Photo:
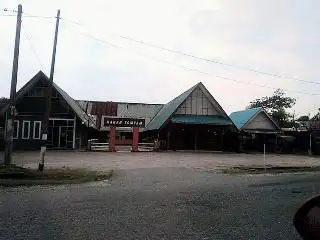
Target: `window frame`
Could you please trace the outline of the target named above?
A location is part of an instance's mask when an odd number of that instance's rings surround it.
[[[29,120],[23,120],[22,129],[22,139],[30,139],[30,135],[31,121]],[[25,132],[24,129],[25,131],[25,123],[29,124],[28,125],[28,137],[26,137],[24,136]]]
[[[39,140],[41,137],[41,133],[42,121],[34,121],[33,124],[33,139]],[[35,137],[36,129],[36,124],[39,124],[39,128],[38,133],[39,134],[38,137]]]
[[[14,120],[13,123],[13,139],[19,139],[19,133],[20,121],[18,120]],[[14,133],[15,126],[15,123],[17,123],[17,127],[16,136],[14,135],[15,131]]]

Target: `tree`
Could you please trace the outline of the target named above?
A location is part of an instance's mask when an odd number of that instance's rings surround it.
[[[313,121],[320,121],[320,107],[318,110],[318,113],[314,115],[311,119]]]
[[[305,115],[301,116],[296,120],[299,121],[309,121],[309,119],[310,121],[309,116]]]
[[[297,99],[285,96],[285,94],[281,89],[277,89],[270,98],[269,96],[268,96],[260,98],[250,102],[249,108],[259,107],[263,107],[271,116],[278,124],[281,127],[290,127],[294,126],[293,115],[290,114],[285,110],[293,107]]]

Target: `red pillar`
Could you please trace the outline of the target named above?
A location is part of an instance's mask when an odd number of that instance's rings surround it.
[[[132,152],[136,152],[138,151],[139,137],[139,127],[133,127],[133,137],[132,148]]]
[[[116,140],[116,128],[115,126],[111,126],[110,128],[109,139],[109,152],[116,152],[115,146]]]

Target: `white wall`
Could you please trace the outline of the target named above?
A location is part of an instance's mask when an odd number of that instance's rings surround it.
[[[255,118],[251,120],[245,128],[246,129],[250,130],[259,129],[272,130],[276,130],[276,127],[266,114],[264,112],[260,112]]]
[[[175,113],[176,114],[198,115],[220,115],[220,114],[217,109],[214,108],[214,107],[199,87],[194,90],[186,100],[177,110]]]

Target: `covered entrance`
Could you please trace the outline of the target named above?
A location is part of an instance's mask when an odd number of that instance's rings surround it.
[[[55,149],[73,149],[75,146],[75,126],[76,122],[75,119],[64,119],[52,118],[49,120],[48,133],[48,139],[47,144],[48,148]]]
[[[172,117],[171,123],[168,127],[167,132],[168,137],[167,142],[167,149],[182,150],[186,149],[193,150],[211,150],[220,151],[224,149],[224,135],[230,131],[229,126],[233,124],[229,121],[218,116],[201,116],[187,115],[179,116],[177,115]]]

